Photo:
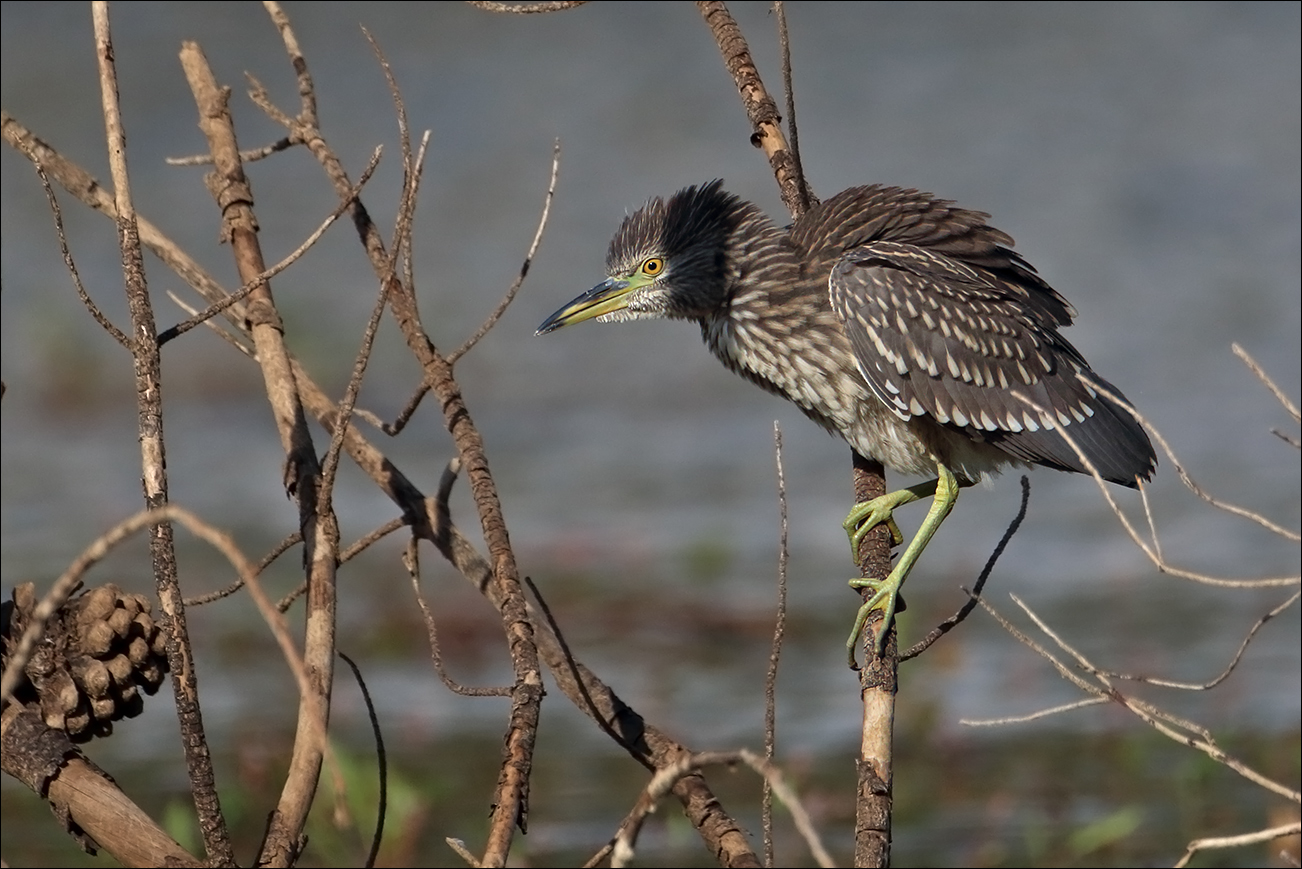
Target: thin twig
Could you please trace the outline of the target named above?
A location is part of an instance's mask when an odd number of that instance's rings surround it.
[[[1201,499],[1218,509],[1249,520],[1293,542],[1302,541],[1302,534],[1282,527],[1256,512],[1219,500],[1204,491],[1193,479],[1178,459],[1162,434],[1132,406],[1122,398],[1084,375],[1078,375],[1079,379],[1089,387],[1124,409],[1134,417],[1136,421],[1153,435],[1171,460],[1182,481],[1186,487]]]
[[[304,56],[288,17],[278,3],[264,0],[264,8],[270,17],[280,36],[291,65],[295,72],[300,100],[300,121],[315,128],[318,124],[317,101],[314,83]]]
[[[656,805],[682,777],[711,766],[744,764],[770,783],[774,794],[788,809],[798,830],[819,866],[828,867],[836,865],[823,845],[806,809],[777,766],[747,749],[731,752],[705,752],[689,754],[658,770],[645,787],[636,804],[616,834],[611,862],[612,867],[625,866],[632,859],[637,836],[646,817],[654,811]]]
[[[774,421],[774,442],[780,527],[779,538],[777,600],[771,650],[765,685],[764,758],[770,763],[774,761],[776,742],[776,682],[785,630],[787,607],[788,536],[789,532],[787,496],[782,455],[783,443],[780,422]],[[766,777],[762,797],[762,819],[765,867],[772,867],[774,858],[771,785]]]
[[[230,596],[245,586],[242,577],[238,577],[235,581],[223,588],[206,594],[185,598],[184,602],[186,606],[198,606],[207,604]],[[295,531],[281,541],[266,555],[259,562],[255,569],[259,576],[281,555],[294,546],[302,542],[301,532]],[[280,611],[284,612],[285,608],[279,607]]]
[[[402,197],[399,204],[385,268],[386,274],[393,272],[396,263],[401,259],[404,274],[401,286],[415,286],[412,234],[420,186],[431,134],[428,130],[424,132],[418,152],[413,157],[407,111],[395,75],[384,51],[370,31],[363,26],[362,30],[384,74],[394,106],[399,135],[403,173]],[[393,437],[400,433],[431,388],[427,378],[422,380],[413,397],[402,410],[393,425],[378,423],[381,430]]]
[[[245,299],[273,278],[288,268],[310,250],[331,226],[347,211],[351,201],[357,197],[370,179],[378,166],[382,149],[377,147],[348,200],[341,202],[329,216],[291,253],[274,265],[261,271],[248,280],[237,290],[200,312],[160,333],[158,339],[160,344],[167,343]]]
[[[804,174],[799,142],[790,51],[790,44],[785,3],[778,0],[774,5],[778,26],[787,129],[802,212],[812,207],[812,191]]]
[[[1192,683],[1167,680],[1149,676],[1102,671],[1107,677],[1139,682],[1156,686],[1176,689],[1198,691],[1210,690],[1228,678],[1238,665],[1250,643],[1262,626],[1297,602],[1302,596],[1302,592],[1296,592],[1286,600],[1257,620],[1249,630],[1241,642],[1238,649],[1223,672],[1209,681],[1201,683]]]
[[[232,347],[256,362],[256,351],[248,346],[237,337],[219,326],[211,319],[205,319],[204,324],[207,328]],[[199,316],[199,310],[182,298],[175,292],[169,290],[166,295],[180,308],[193,317]]]
[[[406,405],[402,408],[392,424],[383,421],[376,418],[368,420],[380,430],[391,437],[399,435],[416,411],[424,398],[431,390],[431,385],[423,380],[418,386]]]
[[[1285,433],[1277,429],[1273,428],[1268,431],[1295,449],[1302,449],[1302,440],[1296,436]]]
[[[450,837],[448,837],[443,840],[459,856],[473,869],[479,869],[482,865],[478,858],[468,849],[462,840]]]
[[[1111,702],[1107,697],[1096,696],[1049,708],[1020,716],[1013,716],[990,719],[960,719],[959,723],[966,726],[980,727],[991,726],[1000,726],[1025,723],[1071,711]]]
[[[378,783],[377,818],[369,853],[363,865],[369,869],[374,866],[382,843],[387,809],[388,786],[387,755],[377,713],[370,693],[360,669],[348,655],[341,651],[337,654],[350,668],[361,693],[376,744]]]
[[[1018,512],[1005,530],[1003,535],[989,557],[980,574],[967,601],[956,613],[938,625],[925,637],[900,655],[900,662],[911,659],[922,653],[942,636],[964,621],[977,605],[976,598],[981,595],[983,587],[999,558],[1025,518],[1029,502],[1030,487],[1029,478],[1025,474],[1021,478],[1021,500]]]
[[[1271,392],[1290,415],[1297,422],[1302,422],[1302,412],[1297,404],[1291,400],[1286,395],[1265,372],[1252,356],[1238,343],[1232,343],[1231,348],[1233,353],[1245,363],[1248,367]]]
[[[299,143],[290,137],[284,137],[276,142],[253,149],[239,151],[240,161],[244,163],[254,162],[285,150]],[[212,165],[214,160],[210,152],[182,157],[169,157],[163,159],[167,165],[182,167]]]
[[[1046,636],[1076,661],[1077,667],[1090,675],[1097,683],[1086,681],[1055,656],[1014,627],[983,598],[979,602],[1009,633],[1047,660],[1062,677],[1093,697],[1108,700],[1128,710],[1151,727],[1176,742],[1204,753],[1221,765],[1265,789],[1294,802],[1302,802],[1302,793],[1256,771],[1220,748],[1206,728],[1193,722],[1180,718],[1136,697],[1126,695],[1115,687],[1108,675],[1095,666],[1079,651],[1067,643],[1021,599],[1012,594],[1012,599]]]
[[[1278,826],[1240,835],[1198,839],[1189,843],[1186,853],[1174,865],[1175,869],[1181,869],[1186,866],[1194,855],[1202,850],[1239,847],[1267,842],[1282,838],[1299,835],[1302,831],[1302,822],[1291,822]]]
[[[381,280],[375,304],[363,332],[361,343],[355,356],[349,380],[336,414],[338,423],[329,443],[326,455],[321,464],[321,481],[318,497],[323,506],[328,503],[332,495],[343,447],[344,433],[354,411],[380,326],[388,301],[389,282]]]
[[[430,659],[439,678],[447,688],[458,695],[475,697],[494,696],[511,696],[511,686],[491,687],[477,687],[465,686],[454,679],[447,670],[443,659],[435,620],[421,589],[418,540],[413,537],[409,542],[404,552],[403,562],[408,572],[413,590],[425,623],[430,651]]]
[[[541,242],[548,221],[551,205],[554,197],[559,168],[560,150],[560,143],[558,139],[554,144],[550,178],[539,222],[532,241],[517,276],[501,301],[480,327],[458,348],[447,356],[449,364],[454,364],[477,344],[493,327],[505,312],[522,286]]]
[[[1089,458],[1078,445],[1066,426],[1054,424],[1058,434],[1074,451],[1088,474],[1093,477],[1102,495],[1116,517],[1136,545],[1161,572],[1205,584],[1221,587],[1248,588],[1273,587],[1295,585],[1301,581],[1299,577],[1274,577],[1258,579],[1227,579],[1213,577],[1175,567],[1162,559],[1154,547],[1140,537],[1130,520],[1119,507],[1112,493],[1109,482],[1104,479]],[[1011,394],[1018,400],[1035,410],[1045,419],[1051,418],[1044,409],[1015,389]],[[1163,447],[1175,463],[1176,459],[1158,431],[1150,425],[1145,424],[1146,429]],[[1100,392],[1104,391],[1092,383],[1090,387]]]
[[[375,543],[392,533],[406,526],[407,522],[402,518],[395,518],[376,528],[349,546],[341,550],[339,557],[339,562],[341,566],[347,563]],[[305,579],[295,589],[280,600],[277,604],[277,609],[283,613],[287,611],[293,603],[307,591],[308,585]]]
[[[28,148],[24,147],[24,151],[35,168],[44,190],[53,216],[57,238],[65,265],[73,281],[77,294],[92,317],[118,344],[127,349],[131,350],[131,341],[108,317],[91,298],[85,288],[71,253],[66,235],[60,207],[46,172],[39,158]]]
[[[514,3],[493,2],[493,0],[467,0],[468,5],[490,12],[504,14],[541,14],[568,10],[585,4],[586,0],[542,0],[542,2]]]

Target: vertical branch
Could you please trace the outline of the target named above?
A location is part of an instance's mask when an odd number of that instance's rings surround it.
[[[142,455],[142,484],[146,506],[151,509],[166,506],[168,499],[162,407],[161,354],[145,277],[138,225],[131,196],[126,157],[125,133],[121,116],[107,2],[93,2],[92,11],[108,153],[113,184],[126,294],[131,318],[131,347],[135,369],[139,433]],[[177,576],[172,524],[164,521],[151,526],[149,537],[152,564],[167,636],[167,653],[186,762],[207,856],[212,865],[234,865],[233,850],[216,791],[212,765],[203,728],[193,658]]]
[[[864,665],[860,675],[863,715],[860,758],[857,763],[857,781],[854,867],[889,867],[893,797],[893,729],[899,658],[895,624],[883,626],[879,613],[874,613],[866,623],[864,631]],[[887,578],[891,567],[891,534],[884,524],[867,533],[859,546],[858,561],[862,577]],[[863,503],[885,494],[886,488],[882,464],[853,453],[853,471],[856,503]],[[877,630],[890,630],[882,655],[875,655]],[[872,593],[866,589],[861,592],[865,599]]]
[[[337,565],[339,533],[328,495],[319,489],[321,471],[284,341],[283,326],[268,284],[264,279],[250,292],[245,314],[286,458],[284,480],[289,493],[297,499],[308,578],[304,658],[308,689],[301,693],[295,742],[289,771],[260,856],[260,865],[289,865],[295,862],[303,827],[314,799],[325,748],[333,673],[335,629],[335,574]],[[244,173],[228,107],[229,89],[220,88],[199,46],[189,41],[182,46],[181,61],[197,104],[200,122],[214,160],[215,171],[208,179],[211,191],[222,210],[223,235],[231,244],[242,282],[255,281],[266,269],[258,239],[251,187]]]
[[[395,274],[396,256],[390,253],[360,198],[351,198],[350,211],[360,239],[375,272],[387,291],[391,310],[408,347],[421,366],[425,382],[439,398],[447,428],[457,446],[478,512],[484,540],[489,550],[494,581],[504,595],[500,610],[515,675],[510,716],[499,780],[493,797],[489,831],[482,866],[504,866],[516,825],[524,829],[527,822],[529,783],[543,688],[537,647],[503,513],[480,433],[473,423],[448,359],[439,352],[421,324],[414,288],[403,283]],[[353,197],[353,186],[342,163],[326,142],[313,106],[305,99],[301,115],[289,122],[293,136],[304,143],[321,164],[340,198]],[[280,32],[303,89],[311,89],[306,62],[299,49],[288,20],[277,3],[268,0],[264,4]]]
[[[780,425],[775,420],[774,431],[780,525],[779,541],[777,614],[773,635],[769,666],[765,684],[765,761],[774,762],[776,743],[776,681],[786,623],[787,603],[788,534],[789,530],[785,478],[782,456],[783,441]],[[764,859],[766,868],[774,866],[774,853],[772,837],[772,786],[766,776],[762,804],[762,822],[764,837]]]
[[[765,152],[779,187],[781,198],[793,218],[799,217],[811,205],[818,202],[800,176],[798,167],[781,128],[781,118],[775,102],[764,86],[739,27],[723,2],[698,2],[697,6],[711,31],[722,54],[724,62],[738,89],[753,130],[751,143]]]
[[[790,146],[799,195],[801,212],[807,211],[814,202],[812,191],[805,176],[800,151],[790,52],[790,43],[784,2],[778,0],[774,4],[777,19],[782,60],[782,75]]]
[[[881,658],[865,655],[867,662],[860,674],[863,709],[861,756],[858,762],[858,776],[855,866],[883,867],[889,864],[891,829],[891,762],[898,653],[892,625],[892,635]],[[776,104],[763,86],[742,32],[722,2],[697,2],[698,8],[709,26],[737,86],[753,128],[752,143],[766,151],[785,205],[795,219],[817,202],[782,134]],[[890,536],[883,526],[865,535],[857,556],[862,576],[884,578],[890,573]],[[856,501],[861,503],[886,493],[884,466],[854,453],[853,458]],[[874,650],[874,634],[881,622],[870,620],[865,630],[868,650]]]

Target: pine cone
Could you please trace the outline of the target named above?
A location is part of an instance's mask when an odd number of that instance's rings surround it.
[[[21,702],[37,702],[48,727],[65,730],[75,742],[111,734],[113,721],[138,715],[143,709],[141,689],[150,696],[158,690],[167,671],[165,637],[151,617],[149,600],[110,584],[91,589],[66,602],[48,621],[43,639],[34,650],[25,668],[29,683],[18,687],[14,696]],[[38,603],[33,583],[15,587],[4,639],[5,660],[17,647]]]

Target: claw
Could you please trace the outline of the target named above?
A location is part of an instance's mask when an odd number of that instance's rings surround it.
[[[899,602],[899,591],[905,577],[897,575],[898,567],[884,580],[860,578],[850,580],[849,585],[857,590],[866,588],[875,590],[874,595],[860,607],[851,633],[847,641],[847,652],[849,665],[852,670],[859,670],[855,655],[855,647],[869,617],[873,610],[880,609],[883,613],[880,630],[876,633],[875,644],[875,656],[880,657],[884,651],[886,640]]]
[[[903,543],[903,536],[893,518],[893,509],[908,500],[896,502],[895,496],[909,494],[902,491],[879,497],[867,502],[856,504],[842,524],[850,543],[852,559],[857,559],[860,543],[870,530],[884,523],[891,532],[893,546]]]
[[[865,535],[875,527],[885,524],[891,532],[893,545],[902,544],[904,538],[893,518],[893,511],[900,506],[935,495],[939,479],[883,495],[869,501],[855,504],[842,524],[850,540],[852,560],[858,561],[859,546]]]

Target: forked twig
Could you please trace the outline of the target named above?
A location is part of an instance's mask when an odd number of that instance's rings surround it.
[[[1260,514],[1215,498],[1202,489],[1193,479],[1179,460],[1161,432],[1146,419],[1131,405],[1116,394],[1085,376],[1078,375],[1079,379],[1089,387],[1109,399],[1132,415],[1138,423],[1153,435],[1170,459],[1185,486],[1199,498],[1216,508],[1249,520],[1286,539],[1295,542],[1302,541],[1302,534],[1282,527]]]
[[[1278,587],[1298,584],[1302,577],[1273,577],[1257,579],[1231,579],[1217,578],[1176,567],[1163,559],[1156,544],[1151,545],[1140,536],[1129,519],[1117,504],[1109,485],[1089,458],[1081,449],[1069,431],[1070,427],[1055,424],[1054,428],[1062,439],[1074,450],[1088,474],[1093,477],[1100,491],[1116,517],[1136,545],[1161,572],[1209,585],[1240,588]],[[1050,418],[1046,410],[1020,392],[1015,390],[1010,394],[1045,418]],[[1150,424],[1135,416],[1159,442],[1175,462],[1175,458],[1158,431]],[[1082,377],[1091,387],[1102,393],[1095,384]]]
[[[1161,679],[1149,676],[1102,671],[1108,677],[1139,682],[1156,686],[1184,690],[1199,691],[1210,690],[1226,680],[1237,667],[1250,643],[1260,629],[1269,621],[1288,609],[1302,597],[1302,592],[1296,592],[1287,599],[1257,620],[1249,630],[1241,642],[1239,647],[1224,670],[1217,676],[1208,681],[1200,683],[1183,682]]]
[[[1043,647],[1017,629],[982,597],[979,602],[1009,633],[1049,662],[1063,678],[1075,685],[1097,702],[1109,701],[1127,709],[1151,727],[1176,742],[1206,754],[1218,763],[1267,790],[1294,802],[1302,802],[1302,793],[1267,777],[1221,749],[1205,727],[1166,712],[1152,704],[1118,690],[1107,673],[1096,667],[1081,653],[1064,640],[1016,595],[1011,598],[1030,617],[1037,627],[1076,662],[1076,668],[1088,674],[1095,681],[1087,681]],[[1056,712],[1091,705],[1080,703],[1065,706],[1009,721],[1028,720]],[[963,721],[970,725],[986,725],[999,722],[981,721]]]
[[[826,850],[806,810],[778,767],[746,748],[732,752],[711,752],[691,753],[658,770],[642,791],[634,807],[622,823],[612,843],[611,862],[612,867],[626,867],[633,858],[637,837],[646,818],[653,812],[660,799],[668,794],[678,780],[710,766],[744,764],[769,782],[773,792],[791,813],[793,821],[819,866],[831,867],[836,865]]]

